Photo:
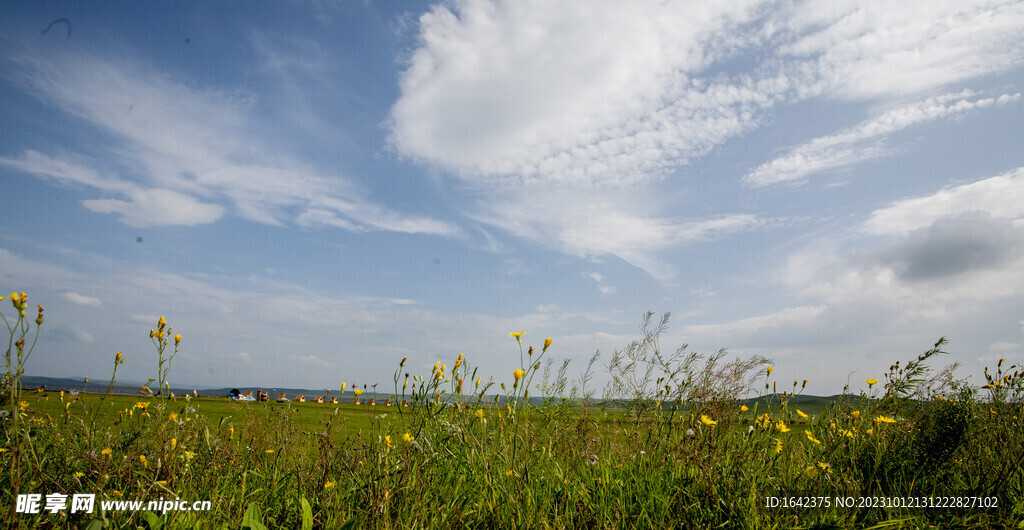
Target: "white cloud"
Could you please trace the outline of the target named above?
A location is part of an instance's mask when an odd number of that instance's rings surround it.
[[[309,354],[311,355],[299,356],[298,359],[300,363],[312,366],[324,368],[332,366],[332,364],[314,355]]]
[[[615,293],[616,289],[614,286],[602,284],[604,280],[604,276],[599,272],[592,272],[590,273],[584,273],[584,276],[593,280],[598,284],[597,287],[602,296],[607,296]]]
[[[7,55],[7,76],[26,92],[105,133],[91,149],[109,156],[86,157],[61,152],[44,155],[28,149],[19,156],[0,156],[0,164],[41,177],[118,193],[126,197],[83,201],[92,211],[121,214],[122,221],[133,226],[190,225],[212,222],[221,216],[228,204],[236,215],[255,222],[280,226],[293,221],[306,225],[327,225],[349,230],[383,230],[457,236],[458,228],[433,219],[395,212],[362,197],[350,180],[333,169],[325,171],[298,160],[259,133],[268,127],[258,121],[251,96],[191,85],[185,81],[128,60],[116,62],[80,51],[59,56]],[[173,209],[166,206],[169,200],[178,203]]]
[[[414,53],[400,83],[402,95],[392,108],[392,143],[403,154],[461,172],[469,179],[484,175],[522,180],[553,179],[562,183],[619,185],[650,180],[651,174],[705,152],[722,141],[752,127],[754,111],[768,105],[785,84],[773,79],[758,81],[744,75],[736,79],[692,77],[717,60],[730,56],[743,38],[737,28],[752,19],[757,1],[718,2],[694,5],[602,1],[574,5],[570,3],[528,5],[521,2],[463,2],[437,7],[420,17],[421,46]]]
[[[945,188],[927,196],[896,201],[888,206],[874,211],[861,228],[865,233],[876,235],[905,235],[913,230],[932,225],[937,220],[943,217],[975,211],[987,212],[993,217],[1015,220],[1024,217],[1024,166],[1001,175],[984,179],[968,184]]]
[[[677,273],[676,267],[660,259],[657,253],[681,246],[715,239],[734,233],[752,230],[763,225],[763,221],[751,214],[726,214],[703,219],[685,219],[656,216],[657,202],[648,192],[634,191],[607,192],[600,190],[542,190],[530,189],[504,193],[485,201],[469,215],[479,222],[497,226],[516,236],[583,259],[614,255],[661,280],[671,280]],[[522,215],[526,209],[543,213],[539,215]]]
[[[239,352],[236,356],[239,360],[246,364],[250,364],[252,362],[252,358],[250,354],[247,352]]]
[[[71,330],[75,339],[80,342],[87,343],[91,343],[95,340],[93,336],[89,333],[77,327],[72,327]]]
[[[977,98],[970,90],[956,94],[947,94],[900,106],[884,112],[878,116],[831,135],[818,138],[794,148],[788,153],[758,166],[742,179],[748,185],[763,186],[784,182],[799,181],[810,175],[831,169],[848,166],[884,156],[894,151],[883,143],[887,137],[904,129],[925,122],[955,116],[960,116],[978,109],[1020,101],[1021,94],[1005,94],[998,97]]]
[[[924,326],[950,327],[986,314],[989,325],[1011,326],[994,308],[1024,296],[1024,225],[1013,222],[1024,215],[1024,168],[964,185],[942,189],[928,196],[902,200],[872,212],[864,222],[844,237],[815,241],[804,249],[790,255],[781,271],[782,282],[797,296],[816,299],[828,307],[832,313],[863,324],[861,328],[888,331],[895,327]]]
[[[131,315],[130,320],[133,322],[147,325],[148,326],[155,326],[160,316],[145,314],[147,315],[138,314],[136,315]]]
[[[718,324],[687,325],[683,329],[683,335],[688,336],[698,336],[703,337],[705,342],[716,340],[735,340],[737,336],[748,335],[767,329],[783,327],[805,327],[811,324],[827,309],[825,305],[805,306],[787,308],[774,313]]]
[[[520,2],[458,1],[437,6],[419,18],[419,43],[400,78],[400,97],[391,108],[390,143],[401,156],[445,169],[478,199],[467,212],[473,219],[568,254],[584,257],[616,256],[665,281],[677,273],[661,254],[682,245],[766,226],[754,216],[740,212],[686,219],[663,213],[681,210],[663,190],[688,185],[680,169],[726,142],[763,125],[768,110],[781,103],[814,97],[879,101],[891,110],[845,131],[821,138],[755,170],[746,180],[756,185],[802,178],[812,172],[854,163],[889,152],[881,140],[912,125],[1015,99],[1016,95],[988,99],[963,93],[894,106],[893,102],[927,95],[949,84],[1005,71],[1022,62],[1024,10],[1015,2],[890,4],[885,2],[801,3],[781,7],[769,2],[660,3],[594,2],[537,6]],[[544,212],[537,216],[523,215],[524,210]],[[734,67],[752,61],[746,72]]]
[[[85,296],[75,292],[69,291],[61,295],[62,298],[76,305],[87,307],[94,307],[99,308],[103,305],[100,299],[92,297]]]
[[[799,92],[804,96],[822,93],[855,100],[905,95],[930,91],[955,83],[1009,70],[1024,63],[1024,4],[1011,0],[891,2],[880,0],[843,0],[832,2],[801,2],[778,12],[766,29],[781,43],[777,55],[802,82]]]
[[[129,193],[131,201],[124,201],[116,199],[98,199],[81,201],[86,208],[98,213],[117,213],[121,215],[122,222],[129,226],[138,227],[167,226],[179,225],[192,226],[214,222],[223,215],[224,209],[221,205],[203,203],[191,196],[167,189],[154,188],[147,190],[137,190]]]

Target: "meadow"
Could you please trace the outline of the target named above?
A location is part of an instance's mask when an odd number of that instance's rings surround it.
[[[12,528],[397,528],[430,527],[602,528],[695,527],[768,528],[1024,527],[1022,491],[1021,371],[1004,361],[985,370],[983,386],[956,379],[951,369],[932,369],[945,353],[941,339],[924,352],[879,370],[867,392],[824,400],[800,395],[807,381],[778,378],[768,358],[731,358],[724,350],[707,355],[680,348],[665,352],[658,342],[669,321],[643,317],[639,338],[600,363],[596,355],[577,378],[546,360],[558,343],[549,337],[532,344],[521,331],[509,334],[509,359],[520,368],[486,381],[463,357],[438,361],[429,374],[413,374],[396,358],[392,407],[350,404],[357,392],[339,384],[345,403],[235,403],[222,398],[162,395],[174,354],[183,340],[162,318],[150,331],[157,374],[135,397],[101,392],[77,394],[19,388],[39,332],[46,327],[42,308],[29,314],[25,293],[13,293],[3,318],[10,334],[0,407],[3,436],[0,446],[2,505]],[[118,508],[100,501],[162,500],[210,501],[203,511]],[[92,512],[60,508],[46,496],[94,493],[97,501]],[[42,494],[38,513],[19,513],[18,496]],[[597,397],[591,383],[598,366],[607,371],[611,384]],[[111,388],[124,357],[111,354]]]

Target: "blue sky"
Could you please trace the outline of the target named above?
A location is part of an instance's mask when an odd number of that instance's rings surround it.
[[[420,373],[461,354],[499,381],[510,379],[519,357],[510,331],[525,331],[528,344],[554,337],[553,359],[569,359],[577,376],[595,349],[607,354],[634,339],[644,311],[674,314],[661,347],[770,357],[781,381],[809,378],[808,393],[835,394],[849,379],[853,390],[946,335],[950,357],[975,381],[1000,358],[1024,361],[1024,5],[1013,1],[969,2],[479,2],[345,2],[7,3],[0,12],[0,175],[5,219],[0,225],[0,289],[25,291],[46,309],[47,323],[29,374],[102,377],[117,351],[124,351],[123,379],[146,380],[157,365],[147,333],[161,314],[185,337],[170,376],[172,384],[321,387],[388,382],[402,356]]]

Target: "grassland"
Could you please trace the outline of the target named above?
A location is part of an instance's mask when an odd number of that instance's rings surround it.
[[[612,384],[603,392],[613,406],[600,406],[586,385],[594,363],[573,384],[562,367],[549,380],[543,359],[553,340],[531,347],[521,333],[512,333],[510,359],[520,358],[519,367],[501,383],[485,384],[464,358],[438,362],[430,374],[407,374],[399,362],[394,373],[395,402],[408,401],[412,407],[228,402],[224,399],[141,397],[19,392],[18,380],[31,353],[32,325],[23,316],[7,321],[12,335],[4,402],[1,490],[11,527],[104,528],[398,528],[429,527],[604,528],[1019,527],[1024,518],[1022,462],[1024,455],[1020,370],[1001,361],[985,373],[987,384],[979,387],[954,379],[949,371],[932,372],[928,365],[943,355],[942,342],[868,381],[869,393],[828,400],[801,396],[801,380],[781,389],[768,359],[728,359],[724,354],[662,353],[656,344],[667,321],[652,325],[648,315],[638,340],[612,355],[607,367]],[[99,497],[94,512],[15,513],[17,494],[94,493]],[[98,501],[175,499],[211,502],[209,511],[102,510]],[[162,320],[151,333],[161,368],[179,341]],[[530,388],[561,399],[531,406]]]

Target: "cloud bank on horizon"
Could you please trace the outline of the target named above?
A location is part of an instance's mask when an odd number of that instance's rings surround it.
[[[137,13],[75,5],[9,7],[1,59],[4,121],[0,177],[17,206],[0,236],[0,278],[13,289],[33,289],[57,318],[38,369],[50,376],[89,372],[106,353],[136,348],[125,373],[145,379],[145,320],[167,311],[187,338],[179,379],[218,385],[227,374],[284,386],[337,386],[333,380],[388,380],[391,359],[409,356],[424,366],[462,352],[498,378],[511,369],[510,330],[555,337],[564,356],[578,361],[629,343],[646,309],[673,311],[678,317],[662,345],[768,355],[820,393],[838,392],[855,369],[867,377],[947,336],[966,376],[998,357],[1024,361],[1024,159],[1019,148],[1024,74],[1024,3],[1009,1],[939,2],[567,2],[557,3],[468,0],[405,7],[297,2],[238,11],[228,6],[148,7]],[[33,26],[58,10],[76,24],[73,39],[46,38]],[[165,21],[141,34],[137,24],[149,16]]]

